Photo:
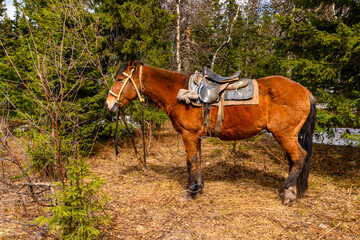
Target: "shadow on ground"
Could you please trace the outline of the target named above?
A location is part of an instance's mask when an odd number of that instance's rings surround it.
[[[287,167],[288,162],[282,149],[271,136],[264,135],[255,142],[253,142],[251,148],[252,154],[246,149],[235,151],[234,155],[237,161],[231,160],[220,160],[219,150],[214,146],[210,146],[213,152],[207,153],[207,157],[212,159],[212,164],[207,165],[203,162],[202,167],[202,171],[205,183],[214,181],[241,182],[253,183],[263,187],[281,190],[288,170]],[[331,148],[331,146],[319,144],[314,144],[310,168],[310,174],[326,176],[331,177],[335,182],[345,179],[357,185],[360,180],[360,149],[352,147],[341,147]],[[156,174],[163,176],[168,179],[178,179],[179,184],[185,188],[187,187],[188,176],[185,165],[185,158],[183,164],[179,165],[171,165],[167,163],[148,163],[148,169]],[[141,171],[137,165],[130,165],[121,171],[120,174],[128,174],[134,171]],[[253,165],[254,158],[263,157],[266,161],[259,165],[259,161],[257,161],[257,165]],[[261,142],[266,143],[267,149],[263,148]],[[269,168],[273,169],[271,172]]]

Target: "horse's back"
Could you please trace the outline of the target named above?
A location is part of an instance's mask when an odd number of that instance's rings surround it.
[[[296,101],[296,98],[304,98],[308,99],[311,94],[306,88],[299,83],[292,80],[288,78],[281,76],[270,76],[263,78],[257,79],[260,94],[270,94],[271,97],[275,97],[275,100],[286,101],[292,102]]]
[[[278,131],[283,131],[286,127],[297,133],[309,114],[310,110],[310,101],[311,93],[304,87],[298,83],[285,77],[279,76],[272,76],[264,78],[257,79],[259,90],[259,105],[244,105],[225,107],[224,112],[225,118],[223,123],[222,139],[246,138],[254,135],[261,130],[265,128],[269,130]],[[216,122],[216,110],[212,115],[212,120]]]
[[[267,105],[268,123],[268,128],[284,129],[289,126],[297,126],[295,132],[299,132],[298,131],[306,120],[310,112],[310,98],[313,98],[309,90],[300,84],[288,78],[280,76],[271,76],[264,78],[258,79],[259,91],[259,100]]]

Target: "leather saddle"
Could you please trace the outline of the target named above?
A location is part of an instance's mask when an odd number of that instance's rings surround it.
[[[211,70],[204,66],[201,80],[197,83],[199,87],[198,86],[197,92],[199,96],[199,100],[204,104],[203,119],[203,124],[206,128],[207,134],[211,136],[210,122],[208,116],[210,109],[211,104],[220,101],[222,95],[224,90],[228,88],[230,83],[238,82],[241,71],[237,71],[234,75],[225,77],[217,74]]]
[[[203,68],[203,75],[204,77],[209,79],[214,82],[221,84],[229,82],[233,82],[239,80],[239,75],[240,77],[241,70],[237,71],[234,75],[225,77],[219,75],[214,72],[206,67],[205,65]]]
[[[211,105],[217,103],[219,103],[218,114],[214,131],[216,136],[220,134],[221,123],[224,118],[223,109],[224,101],[235,101],[244,100],[252,98],[254,91],[252,80],[248,79],[239,78],[241,71],[237,71],[234,75],[225,77],[217,74],[205,66],[202,73],[197,72],[189,76],[189,80],[186,89],[180,89],[177,97],[180,101],[184,101],[189,104],[190,102],[196,106],[203,106],[203,124],[206,129],[206,135],[211,137],[210,121],[208,115]]]
[[[199,87],[197,91],[199,95],[200,102],[211,104],[219,101],[220,97],[224,90],[229,88],[230,85],[236,85],[236,89],[246,86],[247,82],[243,81],[239,82],[239,78],[241,71],[237,71],[234,75],[226,77],[221,76],[217,74],[211,70],[206,67],[203,68],[202,78],[197,83]],[[234,86],[231,88],[234,89]]]

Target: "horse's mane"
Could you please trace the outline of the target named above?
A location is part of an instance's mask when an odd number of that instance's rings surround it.
[[[127,61],[126,63],[122,64],[116,73],[116,77],[118,77],[121,73],[122,75],[122,71],[123,72],[127,69],[128,65]]]
[[[116,77],[123,73],[127,68],[129,64],[130,63],[126,62],[122,64],[116,73]],[[135,65],[139,64],[143,65],[147,65],[146,64],[140,61],[134,61]]]

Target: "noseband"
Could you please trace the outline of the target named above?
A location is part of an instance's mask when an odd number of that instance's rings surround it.
[[[131,70],[129,74],[128,74],[124,72],[120,73],[123,74],[126,78],[118,94],[115,94],[110,88],[109,93],[112,95],[117,98],[117,100],[116,104],[119,104],[119,102],[121,94],[125,87],[128,81],[130,80],[134,87],[141,103],[142,102],[144,101],[144,98],[142,94],[143,90],[142,79],[142,64],[140,67],[139,79],[140,85],[140,92],[133,78],[134,74],[135,76],[136,68],[138,66],[136,66]]]

